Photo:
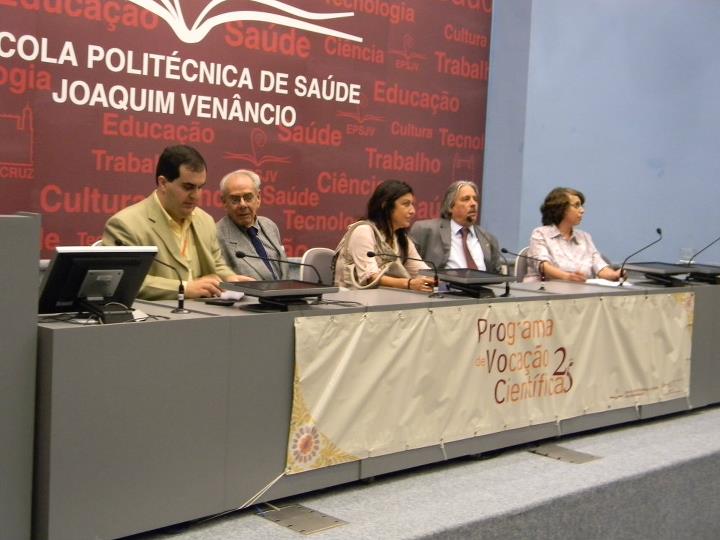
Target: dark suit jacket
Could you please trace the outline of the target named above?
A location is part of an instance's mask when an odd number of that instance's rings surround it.
[[[410,231],[410,235],[415,243],[421,258],[434,262],[438,269],[445,268],[450,255],[451,243],[451,227],[450,220],[438,218],[437,219],[421,220],[414,223]],[[496,238],[478,225],[474,225],[474,230],[481,245],[487,271],[499,273],[501,269],[501,263],[499,246]]]
[[[248,257],[242,259],[235,256],[235,251],[242,251],[252,255],[258,255],[248,235],[237,226],[229,217],[225,216],[216,223],[217,234],[223,255],[227,263],[236,273],[262,280],[273,280],[272,275],[262,260]],[[286,260],[285,252],[277,225],[268,218],[257,216],[256,225],[259,231],[258,236],[265,247],[268,258]],[[278,279],[287,279],[289,271],[288,264],[270,262],[278,275]]]
[[[184,280],[188,279],[189,269],[179,253],[177,240],[169,227],[161,206],[151,194],[145,199],[118,212],[107,221],[103,234],[102,243],[108,246],[122,245],[131,246],[158,246],[157,259],[171,266],[176,270],[156,262],[153,263],[138,295],[142,300],[175,299],[178,293],[178,275]],[[202,275],[215,274],[224,279],[234,274],[223,259],[217,240],[213,217],[199,208],[195,208],[191,228],[193,234]]]

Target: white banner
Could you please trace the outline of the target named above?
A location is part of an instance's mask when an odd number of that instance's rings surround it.
[[[681,293],[532,301],[296,318],[296,361],[293,410],[289,440],[287,472],[291,474],[349,461],[443,443],[618,408],[652,403],[688,396],[694,294]]]

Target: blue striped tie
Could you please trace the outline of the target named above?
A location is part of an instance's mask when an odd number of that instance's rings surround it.
[[[250,226],[247,230],[248,235],[254,247],[257,254],[262,260],[270,271],[274,280],[278,278],[269,260],[268,259],[268,255],[264,246],[261,241],[258,237],[258,230],[255,226]]]

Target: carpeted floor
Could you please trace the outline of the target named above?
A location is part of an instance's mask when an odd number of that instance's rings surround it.
[[[370,483],[356,483],[272,503],[277,506],[298,503],[349,522],[343,526],[312,535],[319,540],[436,538],[523,539],[527,538],[610,539],[720,539],[720,407],[713,407],[649,421],[559,439],[552,442],[566,448],[594,455],[601,459],[578,465],[530,453],[531,445],[509,449],[483,459],[464,458],[380,477]],[[159,540],[299,539],[304,536],[254,515],[257,510],[269,508],[262,505],[207,522],[133,536],[133,540]]]

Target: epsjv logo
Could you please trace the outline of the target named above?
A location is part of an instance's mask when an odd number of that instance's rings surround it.
[[[31,180],[34,176],[34,131],[33,110],[27,104],[20,112],[0,111],[0,139],[3,143],[0,147],[0,179],[18,179]]]

